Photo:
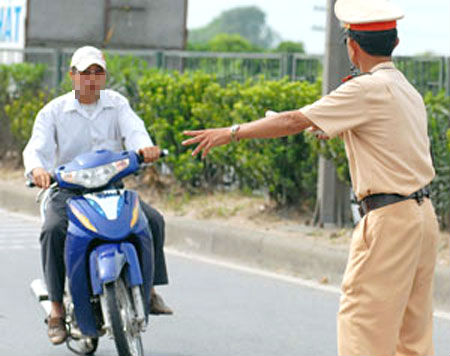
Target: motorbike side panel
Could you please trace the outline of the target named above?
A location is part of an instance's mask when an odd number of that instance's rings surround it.
[[[95,316],[90,301],[90,290],[88,280],[87,264],[85,260],[88,253],[89,246],[93,239],[87,232],[69,221],[69,224],[66,241],[66,271],[68,278],[68,284],[74,305],[74,310],[78,325],[83,334],[94,337],[98,334],[95,320]]]
[[[123,229],[123,225],[129,227],[132,216],[132,208],[137,197],[137,193],[132,191],[125,191],[125,203],[121,213],[116,220],[123,224],[119,238],[118,233],[109,231],[117,227],[117,222],[113,221],[108,225],[106,221],[101,224],[97,223],[98,219],[103,217],[90,206],[86,200],[81,197],[75,197],[68,202],[67,209],[69,223],[67,234],[65,255],[66,259],[66,271],[69,281],[69,288],[74,305],[75,315],[80,329],[84,335],[93,336],[98,336],[95,318],[91,303],[91,297],[96,294],[94,290],[99,291],[98,282],[91,283],[90,266],[90,256],[93,246],[103,242],[107,244],[114,243],[118,245],[127,240],[129,236],[133,237],[132,242],[139,258],[143,287],[144,297],[146,301],[146,313],[149,314],[150,290],[153,283],[154,268],[153,264],[154,258],[152,237],[147,220],[141,209],[139,209],[139,217],[134,227],[125,233]],[[69,205],[76,202],[78,209],[87,216],[97,229],[96,233],[85,228],[70,211]],[[135,283],[137,279],[130,274],[130,282]]]

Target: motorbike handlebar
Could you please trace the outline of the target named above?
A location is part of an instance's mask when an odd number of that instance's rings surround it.
[[[28,188],[32,188],[36,187],[35,183],[30,179],[27,179],[25,183],[25,184]]]
[[[168,149],[161,149],[159,158],[161,158],[165,157],[169,155],[169,153]],[[138,153],[138,161],[140,164],[144,163],[144,156],[142,154]]]
[[[26,187],[30,188],[34,188],[38,186],[33,182],[34,181],[30,178],[27,178],[26,182],[25,183]],[[56,182],[56,181],[53,176],[51,176],[50,181],[50,185],[51,185]]]

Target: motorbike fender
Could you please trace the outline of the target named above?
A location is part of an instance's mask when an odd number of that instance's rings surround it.
[[[113,244],[107,244],[99,246],[90,253],[90,273],[92,290],[94,295],[98,295],[103,294],[103,284],[118,280],[125,266],[125,274],[127,285],[130,287],[143,284],[143,280],[139,261],[135,247],[130,243]]]

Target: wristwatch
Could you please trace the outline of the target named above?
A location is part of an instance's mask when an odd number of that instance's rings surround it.
[[[240,140],[237,137],[237,132],[239,131],[240,127],[240,125],[238,124],[233,124],[230,129],[231,139],[232,142],[237,142]]]

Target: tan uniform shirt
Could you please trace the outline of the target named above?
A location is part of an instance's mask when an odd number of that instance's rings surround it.
[[[342,134],[345,144],[354,191],[359,200],[368,195],[380,193],[393,193],[403,195],[409,195],[430,183],[435,174],[430,153],[430,147],[427,131],[427,116],[422,97],[406,79],[401,72],[397,70],[392,62],[386,62],[376,66],[371,70],[371,74],[358,76],[342,85],[336,90],[311,105],[299,109],[307,118],[331,137]]]

